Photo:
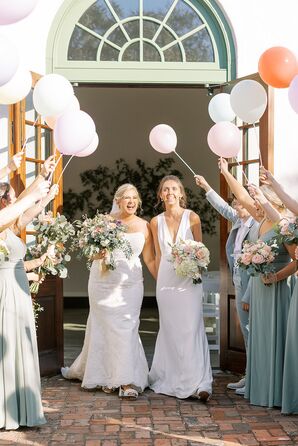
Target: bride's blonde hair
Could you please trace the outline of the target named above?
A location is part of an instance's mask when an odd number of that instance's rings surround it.
[[[115,193],[114,196],[113,202],[115,202],[118,204],[119,201],[124,197],[125,193],[129,190],[134,190],[135,194],[136,193],[138,201],[138,209],[142,209],[142,201],[139,193],[136,187],[133,185],[129,183],[125,183],[118,188]]]

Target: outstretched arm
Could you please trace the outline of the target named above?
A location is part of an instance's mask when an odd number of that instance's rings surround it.
[[[236,210],[235,210],[213,190],[204,177],[200,175],[196,175],[195,180],[197,185],[206,191],[206,198],[216,211],[220,213],[224,218],[234,223],[235,223],[238,218]]]
[[[259,221],[260,219],[257,213],[256,209],[254,205],[254,201],[246,190],[234,177],[228,170],[228,163],[222,156],[219,160],[218,165],[221,172],[224,176],[231,190],[243,207],[245,207],[250,214],[255,220]]]
[[[253,199],[261,206],[268,218],[271,222],[276,223],[280,221],[282,217],[280,213],[276,210],[266,198],[262,192],[261,189],[254,185],[249,185],[248,188],[250,194]]]
[[[21,163],[24,153],[24,151],[22,150],[13,156],[6,167],[0,169],[0,179],[1,179],[8,175],[12,172],[16,170],[20,167]]]
[[[44,181],[54,170],[56,165],[55,161],[55,157],[56,156],[52,155],[45,160],[40,173],[30,185],[19,195],[18,199],[19,199],[25,196],[31,192],[36,186]]]
[[[149,223],[146,223],[145,243],[144,246],[142,253],[143,257],[143,259],[148,269],[152,276],[153,276],[155,280],[157,276],[156,271],[155,257],[154,250],[154,245],[153,238],[151,230]]]
[[[263,184],[267,184],[271,186],[280,199],[288,209],[296,215],[298,215],[298,202],[294,199],[284,190],[282,185],[275,179],[271,172],[267,170],[263,167],[261,167],[260,172],[260,180]]]

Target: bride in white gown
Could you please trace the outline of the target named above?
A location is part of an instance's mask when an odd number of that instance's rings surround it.
[[[118,188],[115,194],[112,215],[128,226],[128,231],[125,235],[131,244],[133,254],[131,258],[127,259],[122,252],[115,252],[116,269],[112,271],[100,272],[100,260],[93,261],[90,273],[88,286],[90,309],[82,352],[70,367],[61,369],[62,375],[68,379],[78,379],[82,381],[82,387],[89,389],[99,387],[108,394],[119,388],[119,397],[133,399],[148,385],[148,367],[143,348],[138,332],[140,311],[143,298],[143,279],[142,268],[139,256],[142,252],[144,261],[152,275],[155,276],[155,266],[153,244],[149,223],[135,215],[141,204],[140,197],[136,188],[130,184],[124,184]]]
[[[163,178],[160,184],[158,192],[158,200],[163,202],[165,211],[152,219],[151,225],[156,255],[156,267],[158,272],[156,297],[158,302],[160,327],[155,348],[152,366],[149,376],[150,388],[156,392],[178,397],[179,398],[196,397],[202,401],[208,401],[212,391],[212,375],[209,351],[203,320],[202,284],[193,284],[191,279],[178,277],[175,272],[172,264],[169,260],[171,251],[170,244],[182,239],[202,240],[200,217],[190,210],[185,209],[186,199],[184,188],[179,178],[171,175]]]

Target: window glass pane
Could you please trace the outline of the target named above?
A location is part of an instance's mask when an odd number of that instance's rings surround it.
[[[68,50],[68,60],[91,60],[95,61],[97,56],[97,50],[100,43],[100,40],[87,32],[76,26],[72,34],[69,45]]]
[[[139,42],[136,42],[132,44],[126,49],[122,58],[123,61],[139,61],[140,57],[140,46]]]
[[[36,138],[37,136],[37,127],[35,126],[30,125],[26,125],[26,131],[25,138],[27,139],[26,146],[26,151],[25,153],[27,158],[37,158]]]
[[[25,109],[25,119],[30,121],[35,122],[35,121],[37,117],[37,113],[34,108],[33,103],[33,90],[31,90],[27,96],[26,98]]]
[[[106,4],[104,0],[97,0],[94,4],[90,6],[80,19],[79,22],[81,24],[96,32],[97,34],[102,35],[115,23],[115,20]]]
[[[248,131],[248,142],[247,140],[248,146],[248,159],[258,159],[259,157],[259,127],[254,127],[256,128],[249,128]]]
[[[50,130],[46,129],[41,129],[41,157],[43,160],[50,156],[51,152],[52,142],[52,133]]]
[[[102,48],[100,56],[100,60],[103,61],[118,61],[119,53],[120,52],[116,49],[110,46],[109,44],[105,43]]]
[[[120,19],[122,19],[133,16],[138,15],[139,15],[139,0],[110,0],[110,2],[115,11]]]
[[[162,20],[163,19],[170,8],[173,2],[173,0],[143,0],[143,14],[149,16],[154,17],[160,20]]]
[[[167,23],[178,35],[180,37],[192,30],[203,24],[202,20],[200,18],[194,10],[188,5],[180,0],[175,8],[169,18]]]
[[[214,56],[212,43],[208,32],[206,28],[204,28],[186,39],[182,42],[185,50],[187,62],[214,62]]]
[[[182,60],[182,56],[180,48],[178,44],[175,45],[164,51],[164,53],[165,61],[170,62],[181,62]]]
[[[259,186],[259,163],[248,164],[248,178],[249,182],[258,186]]]
[[[154,36],[159,27],[159,24],[148,20],[144,20],[143,23],[143,37],[151,40]]]
[[[0,105],[0,165],[3,167],[7,165],[8,163],[9,155],[8,151],[9,133],[9,110],[8,106],[4,105]],[[4,177],[1,181],[6,181],[8,177]]]
[[[158,44],[161,48],[174,41],[174,37],[170,32],[163,28],[159,34],[156,40],[157,46]]]
[[[140,34],[140,30],[139,27],[140,27],[139,23],[139,19],[136,19],[123,24],[124,27],[131,39],[138,38]]]
[[[38,164],[33,162],[27,161],[26,162],[26,187],[27,187],[33,182],[35,178],[38,174]]]
[[[35,245],[35,239],[36,239],[34,235],[32,234],[27,234],[26,237],[26,243],[27,247],[30,247]],[[27,230],[32,231],[33,229],[33,227],[32,222],[31,224],[27,226]]]
[[[107,39],[121,47],[122,46],[127,42],[127,40],[122,31],[120,27],[118,27],[109,35]]]
[[[143,45],[143,57],[144,61],[161,61],[161,59],[160,55],[158,51],[154,46],[149,44],[149,43],[144,42]]]

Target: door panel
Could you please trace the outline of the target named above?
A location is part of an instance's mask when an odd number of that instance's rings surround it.
[[[33,89],[26,98],[26,99],[12,107],[13,121],[13,142],[11,150],[11,155],[19,151],[26,141],[26,150],[24,160],[20,168],[13,176],[11,180],[16,190],[17,195],[26,187],[33,182],[40,170],[45,158],[54,153],[55,149],[52,135],[52,131],[35,111],[33,105],[32,97]],[[37,335],[39,354],[41,375],[45,375],[54,374],[58,372],[63,364],[63,296],[62,280],[51,276],[47,276],[46,280],[41,286],[36,300],[44,309],[38,316],[38,322]],[[59,194],[46,210],[52,210],[55,216],[57,211],[62,209],[62,182],[61,180]],[[22,237],[27,244],[34,243],[35,239],[35,233],[31,224],[22,233]],[[54,184],[57,180],[62,170],[62,161],[60,161],[56,169],[54,176]],[[33,73],[33,88],[39,77],[39,76]]]
[[[229,166],[230,170],[237,179],[244,184],[245,180],[243,173],[248,177],[249,181],[258,184],[258,175],[260,163],[258,145],[260,145],[262,160],[265,167],[273,171],[273,89],[264,84],[257,73],[250,76],[230,82],[227,86],[223,87],[221,91],[229,93],[235,84],[244,79],[252,79],[258,81],[265,87],[268,97],[268,105],[266,111],[260,120],[255,126],[246,124],[241,121],[237,118],[236,123],[242,134],[242,149],[237,157],[238,163],[233,160],[229,160]],[[241,373],[245,371],[246,358],[243,339],[237,315],[235,303],[235,295],[231,275],[227,263],[225,250],[225,246],[231,226],[229,222],[221,217],[220,220],[220,269],[221,273],[220,316],[221,337],[220,356],[220,365],[221,369]],[[223,175],[220,175],[220,194],[227,202],[232,197]]]

